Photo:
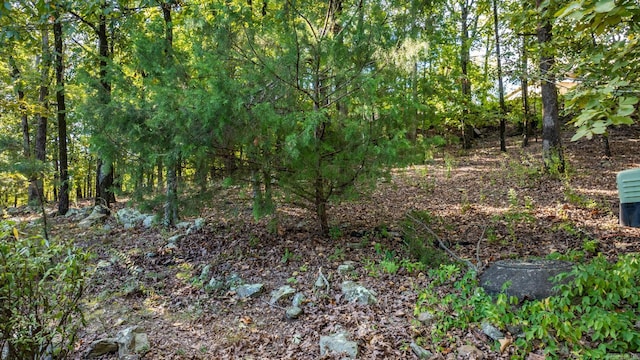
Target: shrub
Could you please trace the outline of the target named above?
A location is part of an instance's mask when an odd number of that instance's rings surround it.
[[[49,357],[56,359],[65,358],[72,349],[83,320],[80,301],[85,285],[88,253],[74,247],[72,242],[54,239],[50,242],[39,236],[21,236],[16,228],[4,221],[0,225],[0,340],[1,352],[7,354],[9,359],[39,359]]]
[[[453,329],[466,329],[486,320],[503,329],[522,329],[515,342],[516,352],[523,356],[539,348],[552,358],[603,358],[640,351],[640,280],[637,275],[640,271],[640,256],[631,254],[620,257],[614,264],[601,255],[586,263],[577,265],[571,273],[559,275],[560,279],[568,276],[569,281],[558,287],[559,294],[542,300],[525,302],[517,307],[517,299],[509,298],[503,293],[493,300],[478,287],[478,281],[472,272],[463,273],[456,265],[443,265],[438,269],[433,269],[427,274],[431,280],[428,286],[418,297],[416,313],[431,311],[438,319],[430,330],[430,339],[422,339],[433,347],[449,347],[447,334]]]

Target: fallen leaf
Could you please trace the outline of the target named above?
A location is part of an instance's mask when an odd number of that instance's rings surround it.
[[[511,338],[503,338],[498,340],[500,344],[500,353],[503,353],[513,341]]]

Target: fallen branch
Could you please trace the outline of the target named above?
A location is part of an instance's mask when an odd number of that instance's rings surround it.
[[[407,214],[408,218],[415,222],[415,223],[419,225],[432,236],[436,239],[440,248],[444,250],[447,254],[457,261],[464,263],[468,268],[476,273],[478,272],[478,268],[469,261],[458,256],[449,249],[444,243],[438,235],[425,224],[421,221],[410,214]]]

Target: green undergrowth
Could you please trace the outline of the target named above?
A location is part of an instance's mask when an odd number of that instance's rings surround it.
[[[89,259],[89,254],[74,246],[72,242],[57,238],[46,238],[21,232],[12,222],[0,221],[0,353],[3,359],[65,359],[73,351],[77,335],[83,324],[81,300],[88,277],[87,266]]]
[[[558,295],[541,300],[519,303],[518,299],[502,294],[492,298],[479,287],[475,272],[465,271],[456,264],[443,265],[426,273],[431,282],[419,295],[415,311],[416,315],[427,311],[434,316],[434,321],[424,326],[428,327],[418,342],[433,350],[441,350],[455,345],[455,340],[451,335],[452,331],[479,327],[484,322],[488,322],[514,337],[514,359],[526,358],[527,354],[541,349],[549,358],[605,358],[640,351],[640,280],[637,275],[640,271],[640,257],[637,253],[622,256],[615,262],[611,262],[601,255],[596,256],[588,262],[577,264],[569,274],[560,274],[556,280],[565,280],[564,284],[557,286]],[[499,351],[499,343],[492,344],[494,350]]]

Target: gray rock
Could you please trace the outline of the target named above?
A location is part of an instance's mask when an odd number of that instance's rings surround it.
[[[168,244],[172,244],[176,245],[184,236],[183,234],[179,234],[172,236],[167,239]]]
[[[186,222],[180,222],[175,225],[177,229],[187,229],[192,225],[190,224],[192,223],[184,221]]]
[[[303,302],[307,299],[303,293],[296,293],[293,298],[292,303],[293,306],[296,307],[301,307]]]
[[[300,307],[294,306],[287,308],[286,312],[285,310],[285,315],[287,319],[292,319],[290,320],[297,319],[303,312],[303,311]]]
[[[337,268],[338,273],[343,274],[348,273],[354,270],[355,270],[355,266],[353,262],[346,262],[338,266],[338,270]]]
[[[504,338],[504,334],[498,329],[489,323],[487,322],[483,322],[482,321],[481,326],[483,333],[489,337],[494,340],[498,340]]]
[[[327,291],[329,290],[329,283],[325,276],[323,275],[321,271],[320,271],[319,275],[315,283],[314,282],[314,287],[319,290],[321,290],[323,289]]]
[[[146,228],[151,228],[155,225],[157,224],[157,219],[155,215],[146,215],[142,223],[145,229]]]
[[[521,301],[526,300],[543,299],[555,294],[553,288],[556,284],[550,279],[559,274],[571,271],[573,264],[567,261],[549,260],[503,260],[495,263],[488,268],[480,277],[480,283],[487,293],[493,295],[501,293],[506,282],[512,284],[506,289],[505,293],[510,296],[515,296]]]
[[[424,324],[429,324],[433,322],[435,318],[435,316],[432,312],[428,311],[424,311],[426,312],[422,312],[418,315],[417,320]]]
[[[212,291],[221,291],[225,289],[225,282],[217,279],[213,276],[209,281],[205,288],[205,290]]]
[[[205,224],[205,220],[202,218],[197,218],[196,220],[195,218],[193,225],[189,226],[188,231],[187,229],[187,234],[191,234],[197,232],[199,232],[203,228]]]
[[[133,326],[122,330],[116,335],[116,341],[118,344],[118,353],[119,359],[123,359],[126,356],[134,354],[143,354],[150,350],[150,345],[147,334],[143,332],[142,328],[137,326]]]
[[[98,357],[106,354],[113,353],[117,352],[119,347],[116,339],[110,338],[106,338],[108,339],[103,339],[97,340],[91,343],[88,348],[85,354],[85,359],[90,359]]]
[[[302,335],[299,333],[295,333],[292,338],[292,343],[296,345],[300,344],[302,341]]]
[[[143,222],[146,217],[146,215],[141,214],[138,210],[130,208],[123,208],[118,210],[116,214],[116,218],[119,223],[123,225],[125,229],[133,228],[137,226]]]
[[[320,341],[320,355],[323,356],[331,354],[343,354],[347,356],[346,359],[356,359],[358,352],[358,347],[356,342],[348,340],[348,334],[345,332],[341,332],[328,336],[321,336]]]
[[[199,280],[203,283],[207,282],[210,277],[211,267],[211,266],[212,265],[208,264],[204,266],[199,277]]]
[[[410,347],[414,353],[418,358],[419,359],[428,359],[432,357],[433,355],[431,352],[421,347],[417,344],[414,342],[410,342]]]
[[[484,354],[478,349],[475,346],[471,345],[463,345],[459,347],[457,351],[459,356],[466,358],[472,358],[478,360],[480,360],[484,358]]]
[[[225,280],[225,287],[229,289],[230,290],[236,290],[236,288],[244,283],[244,282],[237,273],[232,273],[226,277]]]
[[[256,284],[253,284],[241,285],[236,288],[236,295],[240,298],[245,298],[254,297],[260,294],[264,289],[264,285],[260,283]]]
[[[109,211],[106,207],[100,205],[96,205],[90,215],[81,221],[78,226],[82,228],[88,228],[93,226],[99,223],[102,223],[108,217]]]
[[[284,285],[278,289],[271,292],[271,297],[269,301],[269,305],[273,305],[279,302],[280,300],[290,298],[296,291],[297,290],[288,285]]]
[[[346,281],[341,284],[341,289],[343,294],[348,302],[354,302],[361,305],[368,305],[375,304],[377,301],[375,292],[369,290],[363,286],[356,283],[352,281]]]

